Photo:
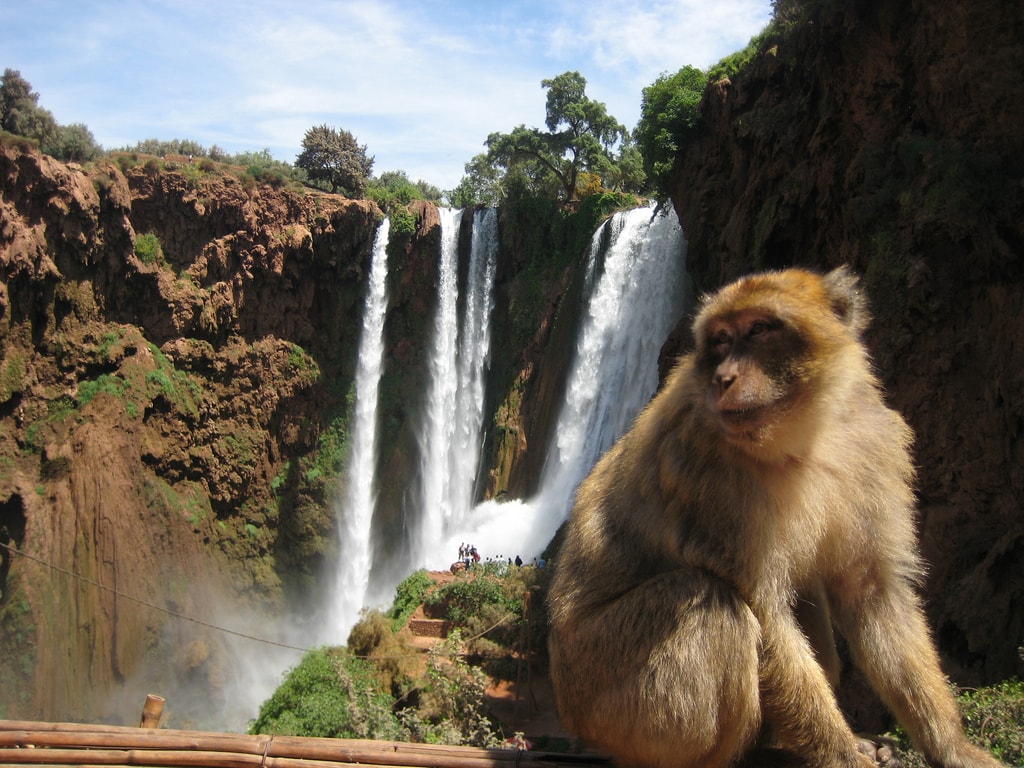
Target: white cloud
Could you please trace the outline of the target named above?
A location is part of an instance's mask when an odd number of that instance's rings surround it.
[[[125,146],[146,138],[187,138],[231,152],[267,148],[279,159],[293,162],[306,129],[322,122],[352,131],[375,157],[377,171],[400,169],[442,187],[453,187],[489,133],[520,125],[543,126],[545,97],[539,81],[575,69],[587,77],[589,97],[606,102],[610,113],[631,128],[639,117],[641,90],[663,73],[690,64],[704,68],[740,47],[768,21],[771,0],[603,0],[587,4],[576,0],[501,0],[483,5],[466,0],[390,0],[386,2],[315,0],[288,6],[268,0],[169,0],[127,5],[108,0],[82,5],[45,0],[23,6],[13,3],[0,5],[0,47],[11,59],[3,65],[20,69],[61,123],[84,122],[105,146]]]

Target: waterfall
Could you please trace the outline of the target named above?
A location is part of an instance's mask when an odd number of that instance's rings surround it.
[[[458,237],[463,210],[440,208],[441,247],[439,257],[438,304],[433,333],[433,355],[428,368],[430,377],[421,450],[422,459],[419,477],[422,491],[418,525],[413,542],[413,561],[417,561],[440,541],[448,515],[451,484],[449,454],[456,428],[455,417],[458,388],[457,361]]]
[[[440,293],[434,332],[434,356],[430,364],[431,387],[428,401],[421,471],[422,496],[421,523],[414,545],[413,561],[418,566],[437,566],[438,544],[467,518],[471,511],[481,448],[485,393],[484,378],[490,351],[490,320],[493,308],[493,289],[497,260],[497,209],[487,209],[474,212],[471,245],[461,318],[458,311],[458,237],[463,211],[441,209]]]
[[[349,499],[346,509],[335,623],[347,633],[363,605],[388,602],[397,583],[416,567],[443,569],[454,559],[459,543],[474,543],[484,556],[538,556],[568,513],[575,488],[603,452],[624,432],[658,387],[657,363],[661,345],[683,313],[685,242],[674,211],[656,215],[651,207],[616,213],[594,233],[588,252],[578,341],[538,493],[532,499],[474,504],[483,435],[485,377],[490,355],[490,329],[498,247],[496,210],[474,211],[471,247],[460,299],[458,239],[464,211],[441,208],[439,212],[441,233],[437,309],[433,322],[426,397],[420,437],[421,463],[410,485],[415,491],[408,560],[390,570],[394,583],[367,584],[371,554],[373,419],[367,417],[370,433],[365,439],[357,421]],[[361,393],[367,392],[367,408],[374,404],[381,354],[378,342],[366,355],[375,359],[366,385],[357,380],[357,411],[362,407]],[[380,330],[370,332],[371,323],[382,324],[368,301],[359,368],[370,336],[379,340]],[[381,286],[380,314],[386,304]],[[375,258],[373,282],[378,272]]]
[[[555,440],[547,455],[541,485],[542,492],[557,487],[559,495],[567,500],[602,454],[631,426],[633,419],[658,388],[657,362],[662,344],[683,313],[683,234],[674,213],[655,216],[648,207],[616,214],[605,223],[610,241],[599,276],[590,278],[591,288],[563,403],[555,432]],[[599,269],[603,233],[600,229],[593,235],[588,255],[588,276]]]
[[[340,550],[334,595],[335,601],[329,613],[329,643],[344,643],[351,628],[356,622],[367,593],[371,553],[371,525],[375,501],[374,472],[376,453],[377,402],[384,347],[383,336],[386,309],[387,249],[390,227],[389,218],[384,218],[377,230],[374,241],[355,381],[355,409],[352,432],[352,451],[344,497],[338,500],[338,515]]]
[[[490,353],[490,321],[493,308],[493,291],[497,260],[497,208],[475,211],[473,224],[465,307],[459,330],[458,378],[456,423],[449,455],[449,482],[447,527],[457,526],[465,522],[472,506],[481,450],[485,395],[485,375]]]
[[[685,291],[684,269],[685,241],[674,211],[656,215],[651,207],[616,213],[593,236],[589,250],[584,300],[586,305],[564,400],[537,495],[525,501],[486,502],[477,506],[466,526],[447,538],[446,551],[458,546],[459,541],[473,541],[486,555],[538,557],[567,515],[576,488],[597,460],[627,428],[658,387],[657,363],[661,345],[683,314]]]

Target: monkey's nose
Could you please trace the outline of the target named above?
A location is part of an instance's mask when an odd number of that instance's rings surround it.
[[[715,375],[714,382],[716,389],[719,393],[724,393],[733,384],[736,379],[736,374],[720,374]]]

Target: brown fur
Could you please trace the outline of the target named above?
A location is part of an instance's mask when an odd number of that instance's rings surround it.
[[[831,625],[845,635],[856,661],[933,766],[998,767],[996,759],[967,743],[914,589],[922,571],[915,541],[910,429],[885,403],[859,335],[868,320],[854,277],[842,268],[823,277],[800,269],[750,276],[706,299],[694,323],[695,351],[679,362],[665,386],[580,486],[550,592],[552,672],[560,714],[568,728],[611,753],[620,765],[639,768],[732,766],[765,740],[815,766],[870,766],[838,708],[832,688],[839,674]]]

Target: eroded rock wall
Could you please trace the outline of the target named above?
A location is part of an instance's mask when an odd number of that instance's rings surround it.
[[[0,555],[2,713],[14,717],[118,719],[127,687],[156,652],[165,684],[191,679],[208,687],[212,706],[226,692],[224,645],[199,626],[170,618],[169,610],[202,620],[223,620],[232,610],[278,610],[286,594],[295,597],[314,578],[333,532],[333,484],[318,483],[311,457],[324,455],[324,434],[345,414],[347,383],[352,377],[373,234],[381,213],[374,205],[333,196],[260,186],[234,173],[192,168],[189,173],[162,171],[155,162],[120,167],[110,161],[86,170],[64,164],[6,140],[0,149],[0,541],[25,553]],[[155,235],[160,248],[136,252],[142,235]]]

